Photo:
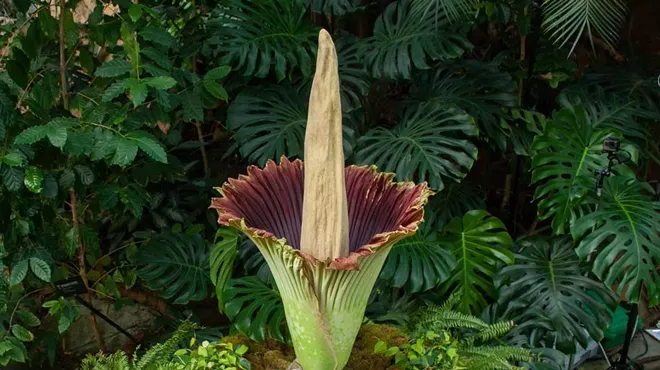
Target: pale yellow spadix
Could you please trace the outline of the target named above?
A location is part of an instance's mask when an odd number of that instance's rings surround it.
[[[333,41],[327,31],[321,30],[319,36],[319,42],[316,69],[310,96],[304,148],[305,171],[301,239],[300,245],[301,251],[321,260],[329,260],[349,255],[349,231],[348,212],[344,173],[344,162],[342,132],[342,118],[337,56]]]

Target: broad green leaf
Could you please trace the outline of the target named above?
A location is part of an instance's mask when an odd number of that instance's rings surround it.
[[[67,190],[69,189],[74,185],[75,181],[75,174],[73,170],[69,168],[65,169],[64,169],[60,175],[59,181],[59,185],[63,190]]]
[[[70,326],[72,322],[72,318],[69,317],[65,315],[61,315],[58,320],[58,331],[60,334],[65,332]]]
[[[0,173],[3,178],[3,183],[9,191],[17,191],[21,189],[23,183],[24,177],[24,170],[20,168],[16,167],[11,167],[3,165],[0,169]]]
[[[203,122],[204,118],[204,113],[200,95],[197,89],[192,89],[184,92],[180,95],[181,103],[183,111],[183,117],[184,121],[190,122],[195,121],[199,122]]]
[[[365,7],[361,5],[361,0],[312,0],[311,5],[312,10],[316,13],[321,13],[331,15],[342,16],[347,14],[356,12],[364,9]]]
[[[159,162],[163,163],[167,163],[167,155],[161,144],[157,140],[157,139],[150,135],[145,132],[138,131],[130,134],[127,137],[135,141],[138,147],[148,155],[152,159]]]
[[[138,4],[133,4],[129,7],[128,12],[129,16],[133,22],[137,22],[140,18],[142,14],[142,5]]]
[[[28,330],[22,326],[18,324],[13,324],[11,327],[11,331],[14,336],[18,339],[24,342],[28,342],[33,340],[34,339],[34,335]]]
[[[534,332],[531,345],[540,347],[545,346],[549,347],[553,346],[566,353],[573,353],[577,350],[576,343],[586,348],[590,339],[601,340],[610,320],[608,309],[614,309],[617,303],[615,295],[601,283],[590,279],[580,270],[580,262],[574,252],[572,242],[565,238],[548,238],[532,237],[523,239],[515,244],[523,251],[516,255],[516,263],[503,268],[496,276],[495,280],[499,290],[499,304],[509,303],[513,310],[504,318],[513,320],[519,325],[516,329],[525,333]]]
[[[414,293],[426,291],[435,287],[449,278],[456,265],[456,259],[452,253],[438,242],[437,232],[430,227],[424,226],[415,235],[396,244],[391,250],[383,267],[379,278],[388,281],[392,287],[403,288],[409,293]]]
[[[592,271],[609,287],[614,289],[632,303],[638,303],[644,285],[653,290],[660,286],[660,274],[657,269],[660,262],[660,202],[654,200],[655,194],[650,186],[635,179],[618,176],[612,176],[606,180],[602,196],[596,210],[577,219],[571,229],[572,236],[579,242],[576,252],[582,258],[593,258]]]
[[[104,77],[108,78],[121,76],[126,74],[130,72],[132,68],[131,64],[124,60],[118,58],[114,58],[97,68],[95,72],[95,76],[100,77]]]
[[[134,106],[136,107],[142,104],[146,99],[148,92],[147,85],[144,81],[133,78],[126,79],[126,85],[128,89],[131,96],[131,100]]]
[[[607,155],[602,153],[602,142],[607,137],[621,137],[618,133],[610,129],[600,120],[591,120],[580,105],[571,109],[563,109],[554,115],[552,120],[548,121],[543,135],[535,138],[532,148],[533,154],[531,165],[532,169],[531,183],[543,182],[538,186],[534,197],[538,204],[538,213],[541,220],[552,218],[552,226],[554,234],[562,234],[579,218],[588,213],[595,203],[595,198],[589,195],[596,187],[595,170],[608,167]],[[625,166],[614,168],[618,175],[633,176]],[[623,149],[629,153],[632,158],[636,158],[636,152],[632,146],[624,144]]]
[[[160,290],[160,295],[166,299],[173,299],[173,304],[186,304],[191,301],[207,298],[210,283],[209,274],[209,246],[200,235],[191,236],[181,233],[175,235],[165,232],[156,236],[145,245],[138,249],[137,258],[139,265],[137,272],[138,276],[147,283],[150,288]]]
[[[51,198],[51,199],[56,197],[58,193],[58,182],[52,174],[47,173],[44,175],[43,188],[42,195],[47,198]]]
[[[26,169],[24,177],[24,184],[28,190],[32,192],[37,194],[41,193],[43,189],[43,185],[44,175],[42,170],[37,167],[31,166]]]
[[[446,282],[442,285],[441,294],[447,295],[457,291],[461,293],[461,301],[457,304],[457,309],[464,313],[478,314],[487,304],[487,298],[496,298],[496,292],[493,283],[493,277],[497,271],[498,263],[513,264],[514,256],[510,249],[512,242],[504,224],[484,210],[471,210],[461,217],[456,217],[446,227],[443,236],[439,238],[440,244],[451,250],[457,262],[456,268]]]
[[[307,14],[307,3],[296,0],[268,1],[259,1],[257,5],[238,0],[232,0],[224,4],[217,17],[211,19],[208,23],[212,37],[208,40],[212,48],[219,51],[223,57],[220,62],[225,65],[235,66],[235,69],[242,70],[244,75],[265,78],[273,71],[279,81],[299,67],[304,76],[310,76],[313,71],[312,67],[317,33]]]
[[[281,342],[285,340],[286,327],[285,322],[284,309],[279,292],[270,287],[254,276],[228,280],[224,292],[225,312],[237,330],[258,342],[264,342],[266,335]]]
[[[373,36],[366,40],[364,58],[365,64],[372,75],[377,78],[410,79],[413,67],[417,69],[430,69],[429,63],[433,61],[453,59],[460,57],[464,51],[471,49],[471,45],[464,35],[453,28],[449,17],[444,12],[433,12],[420,5],[425,2],[401,0],[389,5],[376,21],[374,27]]]
[[[16,136],[14,140],[14,145],[24,145],[22,144],[30,145],[35,143],[45,138],[47,134],[48,130],[46,126],[33,126],[26,129]]]
[[[141,54],[145,56],[156,64],[160,67],[168,70],[172,70],[172,65],[168,56],[157,49],[152,47],[141,48]]]
[[[359,139],[360,150],[356,154],[356,161],[363,164],[375,164],[381,171],[395,172],[399,180],[414,180],[418,182],[428,181],[431,188],[442,191],[447,181],[460,181],[471,168],[477,157],[477,147],[469,141],[470,136],[476,136],[478,132],[473,119],[462,111],[454,109],[442,109],[430,103],[426,103],[405,111],[401,122],[392,129],[377,127]]]
[[[433,225],[438,230],[442,230],[453,218],[463,215],[470,210],[481,209],[485,209],[487,194],[485,190],[473,182],[467,181],[463,181],[460,183],[452,183],[445,187],[442,191],[431,197],[428,205],[425,211],[425,222]]]
[[[35,277],[36,276],[40,279],[46,282],[50,282],[51,278],[51,271],[50,267],[47,262],[46,262],[41,259],[34,257],[29,259],[30,270],[34,273]]]
[[[128,88],[127,84],[127,80],[120,80],[115,82],[108,87],[104,93],[102,98],[102,102],[109,102],[120,95],[124,93]]]
[[[116,151],[113,158],[111,163],[119,166],[123,168],[131,164],[134,160],[137,154],[138,146],[136,142],[132,140],[124,138],[119,138],[116,142]]]
[[[62,148],[66,143],[68,136],[67,132],[67,128],[63,126],[53,126],[47,125],[47,136],[49,140],[52,145],[58,148]]]
[[[209,261],[210,265],[210,277],[212,282],[215,286],[216,297],[218,300],[218,307],[221,313],[224,311],[224,305],[223,294],[227,281],[231,278],[234,264],[238,251],[238,246],[241,239],[240,235],[236,229],[222,227],[216,232],[215,243],[211,250]]]
[[[94,140],[92,136],[89,132],[74,132],[76,131],[67,133],[67,139],[64,148],[65,151],[74,156],[82,156],[80,155],[89,156],[91,152],[94,145]]]
[[[157,44],[170,48],[176,46],[176,42],[175,38],[171,35],[164,29],[159,27],[151,26],[147,26],[139,32],[139,35],[146,40],[150,41]]]
[[[217,99],[226,100],[228,99],[228,95],[226,91],[223,86],[216,81],[223,78],[231,71],[231,67],[227,66],[222,66],[213,69],[207,72],[203,79],[203,84],[206,90]]]
[[[74,167],[76,173],[77,173],[80,180],[83,185],[89,185],[93,183],[95,178],[94,174],[90,168],[88,166],[84,165],[77,165],[75,166]]]
[[[68,257],[73,256],[78,248],[79,237],[79,233],[77,227],[71,227],[68,232],[64,236],[64,241],[63,246]]]
[[[513,128],[507,121],[510,117],[502,107],[513,107],[517,105],[517,98],[515,94],[516,84],[511,74],[500,70],[498,65],[494,63],[487,63],[474,60],[456,62],[448,62],[436,69],[419,73],[414,76],[411,92],[411,100],[415,102],[429,102],[443,109],[457,107],[464,110],[475,119],[478,126],[501,151],[507,151],[511,145]]]
[[[41,323],[41,322],[37,316],[36,316],[32,313],[26,310],[21,309],[16,311],[16,316],[23,324],[24,325],[30,327],[37,327],[42,324]],[[0,349],[0,353],[2,352]]]
[[[18,153],[14,151],[13,151],[4,155],[0,160],[4,163],[9,166],[21,166],[23,163],[23,157]]]
[[[171,88],[175,86],[177,82],[174,78],[167,76],[161,76],[159,77],[154,77],[144,80],[148,86],[161,90],[166,90]]]
[[[307,118],[307,92],[284,85],[276,86],[271,86],[243,90],[230,106],[227,113],[227,128],[234,133],[234,138],[239,145],[240,152],[243,157],[262,166],[270,159],[278,161],[282,156],[303,158],[304,137]],[[345,157],[349,156],[352,150],[351,138],[353,133],[349,126],[344,125],[344,147]]]
[[[28,260],[22,260],[13,266],[11,270],[10,281],[10,285],[13,286],[18,284],[22,282],[25,278],[27,274],[28,270]]]

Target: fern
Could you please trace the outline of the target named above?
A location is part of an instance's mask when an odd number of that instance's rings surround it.
[[[80,370],[132,370],[129,360],[124,352],[119,351],[113,354],[106,355],[101,352],[94,355],[88,355],[83,360],[81,364]]]
[[[178,343],[182,341],[187,335],[195,329],[195,324],[190,322],[183,322],[177,329],[171,337],[163,343],[160,343],[151,348],[137,363],[134,370],[145,370],[150,369],[160,363],[164,363],[169,360],[169,359],[178,347]]]

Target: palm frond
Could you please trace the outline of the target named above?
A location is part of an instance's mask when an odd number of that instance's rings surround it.
[[[597,36],[601,38],[612,47],[618,41],[620,28],[625,20],[627,12],[627,7],[624,0],[548,0],[543,4],[544,14],[543,28],[560,48],[572,41],[569,55],[572,53],[581,37],[586,34],[589,38],[593,46],[593,38]]]

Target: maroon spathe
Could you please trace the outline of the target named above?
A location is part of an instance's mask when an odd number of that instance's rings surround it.
[[[399,239],[415,231],[418,225],[423,219],[423,205],[430,193],[426,183],[415,185],[411,183],[392,183],[393,174],[376,172],[375,167],[351,166],[345,169],[345,175],[349,220],[350,256],[336,258],[327,268],[334,269],[358,269],[357,257],[374,253],[378,248],[395,239]],[[212,199],[211,207],[219,211],[219,223],[228,226],[242,218],[252,234],[259,237],[276,239],[285,238],[287,243],[306,259],[316,263],[315,258],[300,251],[304,176],[303,162],[299,160],[289,161],[286,157],[282,157],[280,165],[270,160],[263,169],[253,166],[248,167],[248,176],[241,175],[238,179],[231,179],[220,188],[223,197]]]

